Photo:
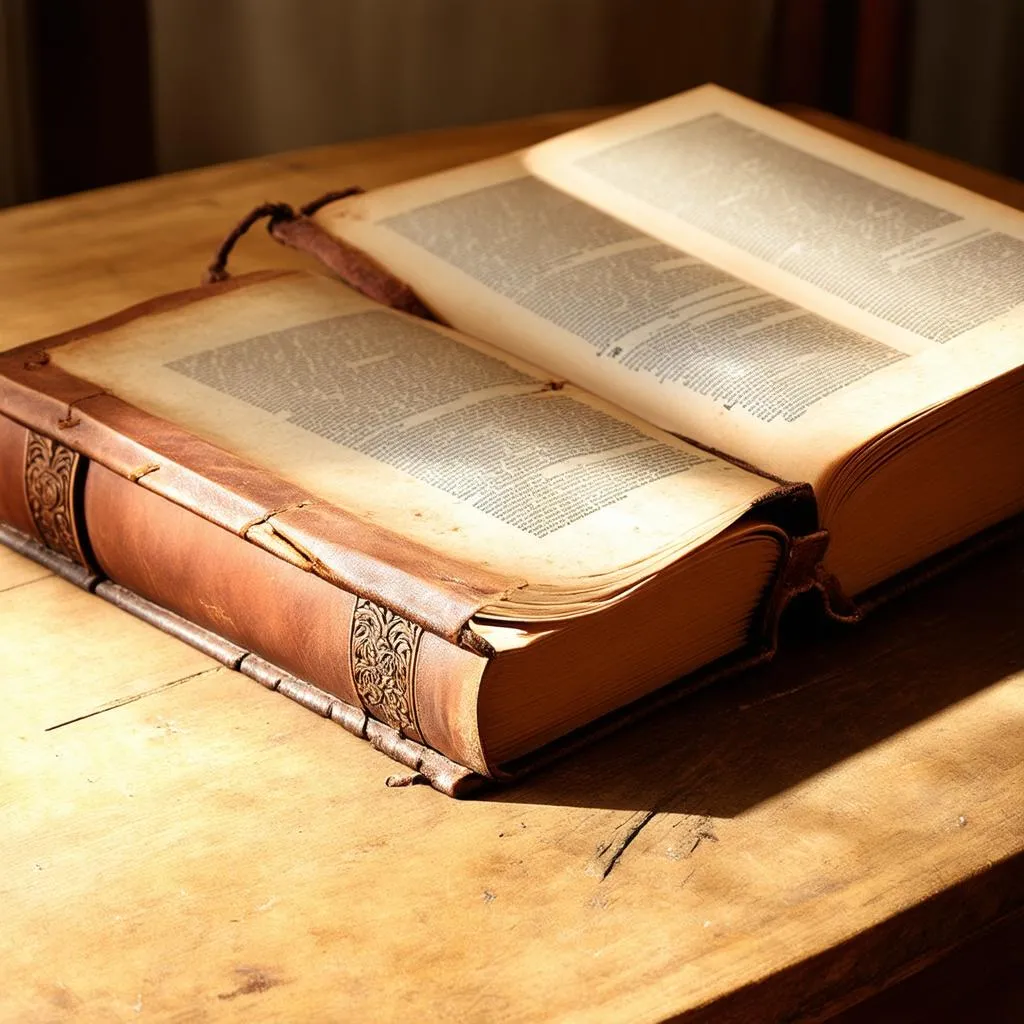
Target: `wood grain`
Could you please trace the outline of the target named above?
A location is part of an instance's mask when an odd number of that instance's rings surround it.
[[[792,628],[787,651],[774,665],[687,701],[511,789],[476,802],[456,803],[424,788],[385,789],[393,765],[367,744],[9,553],[0,552],[0,908],[0,1020],[426,1020],[819,1020],[909,975],[1024,907],[1024,544],[995,550],[886,608],[857,630]],[[110,312],[120,304],[193,282],[222,229],[253,201],[268,196],[294,201],[352,179],[374,184],[524,144],[583,118],[566,117],[346,146],[173,177],[0,214],[0,322],[7,345]],[[262,239],[243,245],[241,268],[279,263],[284,255]]]

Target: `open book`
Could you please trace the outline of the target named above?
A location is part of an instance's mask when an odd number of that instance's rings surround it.
[[[1024,508],[1024,215],[855,147],[717,88],[705,87],[504,157],[331,203],[317,213],[317,253],[351,269],[354,253],[372,272],[346,276],[357,285],[388,275],[407,283],[440,323],[385,306],[327,278],[290,272],[253,275],[162,300],[0,357],[0,515],[9,540],[29,536],[85,567],[89,585],[211,645],[227,640],[229,661],[371,738],[451,792],[462,782],[459,766],[493,777],[549,743],[684,676],[756,660],[772,651],[775,621],[790,594],[817,587],[834,615],[852,618],[897,575]]]

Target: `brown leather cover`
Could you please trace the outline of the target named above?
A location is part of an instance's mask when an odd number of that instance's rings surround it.
[[[352,653],[356,605],[367,600],[336,588],[99,465],[87,463],[81,516],[91,526],[86,541],[89,559],[98,571],[48,547],[30,534],[33,524],[25,488],[18,488],[14,467],[26,459],[32,432],[0,415],[0,535],[0,542],[43,564],[65,578],[188,643],[223,664],[284,695],[360,737],[408,769],[411,774],[389,777],[387,785],[406,785],[421,778],[448,796],[463,797],[477,792],[485,776],[508,780],[529,773],[702,687],[769,660],[774,655],[779,617],[793,596],[816,588],[828,597],[828,582],[819,568],[828,537],[821,530],[792,538],[789,550],[766,594],[750,646],[587,726],[500,770],[485,763],[477,730],[476,699],[487,660],[425,631],[417,637],[412,723],[380,721],[371,714],[389,715],[380,704],[368,710],[367,691],[357,685]],[[857,614],[931,577],[976,550],[1024,529],[1024,517],[1017,517],[894,579],[892,588],[875,590]],[[412,633],[412,623],[403,623],[404,636]],[[387,615],[387,609],[376,606],[375,615]]]
[[[28,432],[24,427],[0,415],[0,521],[13,525],[21,532],[40,540],[28,507],[24,491],[26,450],[28,441]]]
[[[402,736],[393,728],[369,718],[363,710],[348,704],[316,687],[293,676],[256,655],[119,585],[88,572],[68,558],[53,551],[8,524],[0,522],[0,543],[44,565],[62,577],[196,648],[227,667],[239,671],[269,689],[277,691],[359,737],[368,740],[372,746],[411,771],[410,775],[388,777],[386,785],[401,786],[422,779],[446,795],[460,799],[476,792],[484,781],[483,776],[435,751]]]
[[[0,521],[0,539],[89,589],[360,735],[446,792],[467,791],[470,774],[496,774],[484,759],[478,729],[477,694],[492,651],[472,629],[472,617],[520,583],[452,561],[373,526],[57,367],[47,356],[53,347],[266,278],[265,273],[168,296],[77,330],[0,355]],[[699,678],[771,656],[776,620],[790,595],[816,585],[815,568],[826,539],[816,530],[813,496],[806,485],[783,485],[755,514],[778,523],[797,539],[765,601],[749,649]]]
[[[411,741],[430,747],[477,772],[487,772],[474,722],[468,720],[458,701],[451,703],[458,717],[449,722],[443,710],[421,710],[435,701],[412,684],[422,679],[427,687],[440,680],[445,691],[476,693],[487,660],[426,631],[387,608],[336,585],[225,530],[187,509],[94,461],[85,474],[80,510],[66,510],[81,534],[88,525],[88,560],[103,576],[74,574],[76,582],[109,578],[119,585],[116,590],[97,592],[130,611],[134,593],[154,605],[144,617],[236,668],[247,653],[255,652],[281,668],[289,678],[315,681],[328,700],[335,698],[369,711]],[[84,559],[74,550],[61,550],[35,527],[28,494],[15,477],[24,473],[35,432],[0,416],[0,459],[5,485],[0,512],[24,537],[49,542],[42,547],[80,565]],[[409,716],[393,715],[395,689],[377,675],[360,688],[359,676],[375,675],[364,663],[391,653],[397,628],[418,636],[405,679]],[[364,621],[386,616],[391,631],[386,637],[366,630],[361,638],[353,632],[361,612]],[[212,636],[235,652],[229,659],[211,650]],[[87,461],[58,443],[78,467]],[[61,562],[49,559],[50,567],[68,576]],[[184,621],[200,629],[196,636],[188,634]],[[18,549],[41,559],[21,541]]]
[[[97,565],[106,576],[195,624],[265,658],[298,679],[310,680],[329,695],[387,718],[387,707],[372,702],[367,688],[359,689],[358,673],[352,670],[354,656],[351,624],[363,599],[217,528],[209,522],[97,465],[92,465],[86,485],[84,512]],[[475,693],[487,661],[431,634],[423,633],[416,652],[416,689],[409,678],[409,695],[414,698],[434,676]],[[455,734],[443,718],[438,722],[413,710],[407,721],[386,723],[399,726],[405,736],[480,771],[486,771],[475,729]]]

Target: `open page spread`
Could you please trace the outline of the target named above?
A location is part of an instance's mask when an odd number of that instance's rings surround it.
[[[565,377],[667,430],[692,438],[783,477],[821,483],[838,462],[870,438],[1024,364],[1024,216],[714,87],[706,87],[543,143],[534,149],[330,205],[320,216],[326,228],[380,258],[454,325]]]
[[[671,437],[536,369],[447,330],[367,301],[336,282],[296,274],[133,322],[109,333],[53,349],[54,363],[342,507],[445,554],[528,582],[507,610],[510,615],[566,616],[623,591],[733,523],[775,484]]]

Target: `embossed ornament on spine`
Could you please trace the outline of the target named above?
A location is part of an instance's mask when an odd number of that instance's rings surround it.
[[[25,488],[29,511],[39,536],[45,545],[82,565],[87,565],[88,561],[76,525],[75,505],[76,489],[84,464],[78,453],[54,440],[30,431],[26,445]]]
[[[405,735],[420,738],[420,733],[416,715],[413,688],[416,659],[423,628],[384,607],[364,598],[357,598],[353,615],[350,648],[352,677],[360,700],[369,714]]]

